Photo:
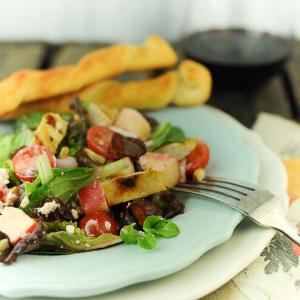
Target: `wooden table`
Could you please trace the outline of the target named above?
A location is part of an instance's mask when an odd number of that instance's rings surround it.
[[[0,43],[0,79],[4,78],[12,72],[21,68],[44,68],[74,63],[83,55],[104,45],[102,44],[77,44],[55,45],[50,45],[39,43]],[[239,120],[245,125],[250,127],[253,123],[259,111],[264,111],[280,115],[285,117],[292,118],[292,114],[288,100],[288,95],[282,84],[282,78],[279,76],[275,76],[262,88],[254,94],[244,94],[240,92],[230,91],[226,93],[221,93],[215,92],[208,103],[229,113]],[[293,55],[287,64],[287,68],[298,103],[300,107],[300,42],[295,42]],[[180,43],[174,46],[180,51]],[[138,77],[150,75],[140,74],[139,73]]]

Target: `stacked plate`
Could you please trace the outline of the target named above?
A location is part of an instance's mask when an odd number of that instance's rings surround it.
[[[238,227],[243,218],[239,213],[221,204],[197,197],[184,198],[186,202],[186,213],[176,217],[175,222],[181,227],[181,235],[174,239],[159,241],[158,248],[151,252],[141,250],[133,246],[122,245],[99,251],[63,256],[25,256],[12,266],[0,266],[0,294],[7,297],[49,296],[56,297],[81,297],[99,295],[88,299],[151,299],[160,298],[163,293],[165,299],[193,299],[201,297],[221,286],[255,259],[273,236],[274,232],[270,230],[265,230],[243,221]],[[179,126],[191,137],[200,137],[209,144],[211,151],[211,160],[207,170],[209,175],[223,176],[241,179],[260,184],[274,193],[287,205],[286,185],[287,181],[284,169],[280,161],[262,142],[259,137],[222,112],[207,106],[189,109],[170,108],[151,114],[160,121],[169,121]]]

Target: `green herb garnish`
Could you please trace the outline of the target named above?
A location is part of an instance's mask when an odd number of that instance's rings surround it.
[[[158,148],[166,144],[177,142],[181,142],[187,140],[187,138],[184,133],[183,130],[178,127],[174,126],[169,123],[163,123],[154,128],[154,129],[150,137],[150,139],[152,142],[148,149],[149,151],[153,151]]]
[[[164,237],[165,238],[169,238],[174,237],[180,234],[180,230],[178,226],[173,222],[171,220],[167,220],[162,217],[154,215],[150,216],[148,216],[145,220],[143,226],[143,230],[146,232],[151,233],[155,235]]]
[[[137,242],[138,246],[144,249],[151,250],[155,248],[157,244],[155,236],[151,233],[147,233],[140,231],[139,231],[137,239]]]
[[[135,244],[137,241],[138,234],[138,230],[137,230],[134,228],[135,224],[131,224],[129,225],[123,226],[120,232],[120,237],[124,242],[126,244]]]
[[[120,237],[124,242],[126,244],[138,244],[141,248],[150,250],[156,248],[156,236],[160,237],[169,238],[174,237],[180,234],[180,231],[177,225],[170,220],[167,220],[160,216],[153,215],[148,217],[144,220],[143,227],[143,231],[139,231],[134,228],[135,224],[131,224],[129,225],[123,226],[120,232]]]

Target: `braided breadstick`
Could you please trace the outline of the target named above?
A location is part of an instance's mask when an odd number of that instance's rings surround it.
[[[174,51],[166,41],[157,36],[149,36],[143,45],[137,46],[123,44],[115,45],[97,50],[85,56],[75,65],[63,66],[45,70],[22,70],[13,74],[8,78],[0,82],[0,96],[1,102],[0,111],[0,115],[14,110],[22,103],[34,101],[80,90],[84,87],[125,72],[140,71],[172,66],[176,63],[177,57]]]
[[[211,92],[212,82],[211,76],[208,70],[202,65],[190,60],[185,60],[179,66],[178,71],[170,71],[162,75],[152,79],[133,81],[125,83],[121,83],[117,81],[111,80],[100,82],[83,89],[77,93],[73,93],[42,100],[32,103],[28,103],[21,105],[18,109],[11,113],[2,116],[2,119],[7,119],[14,118],[30,111],[41,111],[46,112],[48,111],[60,113],[70,113],[69,103],[72,98],[77,95],[82,99],[88,100],[99,105],[103,105],[109,107],[131,107],[139,109],[158,109],[166,106],[171,103],[182,106],[201,104],[208,100]]]

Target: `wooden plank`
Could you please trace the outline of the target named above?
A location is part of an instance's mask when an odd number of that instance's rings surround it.
[[[13,43],[4,43],[0,45],[0,80],[3,79],[13,72],[20,69],[27,68],[39,68],[43,60],[44,55],[46,50],[46,46],[42,44],[37,43],[33,44]]]
[[[68,45],[62,46],[54,55],[52,59],[51,64],[53,66],[58,66],[72,64],[76,63],[81,57],[90,52],[104,46],[106,44],[70,44]]]
[[[300,106],[300,41],[295,41],[294,43],[293,52],[291,58],[288,62],[286,66],[286,69],[289,75],[289,78],[291,82],[293,89],[294,95],[296,99],[297,104]]]
[[[255,98],[254,104],[254,110],[257,114],[262,111],[280,115],[287,118],[291,118],[291,113],[284,87],[281,80],[279,76],[276,76],[264,87],[259,91]]]

